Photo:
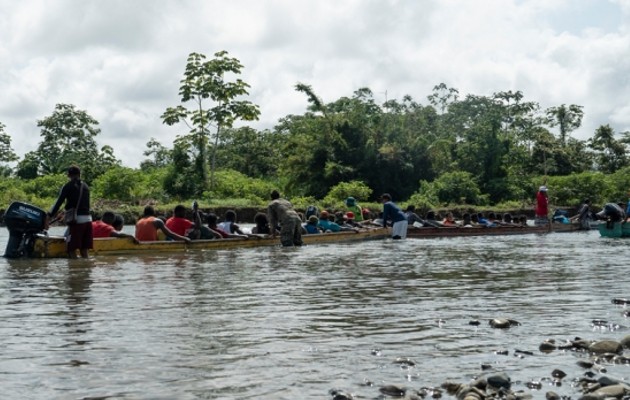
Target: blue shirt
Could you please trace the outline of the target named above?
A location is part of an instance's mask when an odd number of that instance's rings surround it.
[[[392,224],[398,222],[407,220],[407,218],[403,211],[395,204],[391,201],[387,201],[383,206],[383,225],[385,226],[388,220],[392,220]]]
[[[307,234],[316,234],[320,233],[320,231],[317,226],[310,223],[308,223],[303,225],[304,229],[306,230]]]
[[[342,229],[341,228],[337,223],[329,221],[324,219],[320,219],[318,223],[317,227],[321,228],[324,232],[329,231],[334,232],[338,232]]]

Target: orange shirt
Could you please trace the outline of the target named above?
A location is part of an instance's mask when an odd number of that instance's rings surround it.
[[[157,230],[153,222],[155,221],[156,217],[150,216],[152,217],[141,218],[136,224],[135,236],[137,240],[142,241],[157,241],[158,239]]]

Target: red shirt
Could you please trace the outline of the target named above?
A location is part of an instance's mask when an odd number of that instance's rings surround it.
[[[115,231],[115,229],[110,225],[105,223],[100,220],[96,220],[98,221],[93,221],[92,224],[93,238],[107,238],[111,237],[111,233]]]
[[[168,229],[177,234],[182,236],[186,236],[186,231],[192,228],[194,224],[189,220],[184,218],[176,217],[172,217],[167,220],[165,224]]]
[[[537,204],[535,212],[536,216],[547,217],[548,215],[548,197],[541,191],[540,190],[537,194]]]

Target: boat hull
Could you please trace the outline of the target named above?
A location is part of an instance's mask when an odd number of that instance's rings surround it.
[[[611,224],[609,223],[601,223],[599,226],[599,231],[601,236],[604,237],[616,238],[625,237],[630,237],[630,223],[624,223],[616,222]]]
[[[418,228],[414,227],[409,227],[407,235],[408,238],[428,238],[451,237],[476,236],[488,236],[511,235],[536,234],[544,234],[550,232],[550,225],[544,225],[542,226],[512,226],[490,227],[422,227]]]
[[[93,249],[89,253],[93,255],[149,253],[166,252],[182,252],[198,250],[215,250],[271,246],[280,246],[280,238],[260,237],[251,237],[247,239],[234,238],[215,240],[198,240],[187,243],[180,241],[162,241],[134,243],[131,238],[112,238],[94,239]],[[336,243],[359,241],[384,238],[388,236],[388,230],[382,229],[373,229],[356,232],[344,232],[303,235],[302,239],[305,244]],[[36,236],[33,252],[31,254],[31,258],[66,258],[67,256],[64,237],[41,235]]]
[[[567,224],[561,223],[551,223],[551,232],[562,233],[567,232],[586,231],[598,229],[599,225],[599,221],[595,221],[590,223],[590,228],[586,228],[582,227],[579,223],[571,223]]]

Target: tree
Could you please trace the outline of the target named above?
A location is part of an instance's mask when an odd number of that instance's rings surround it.
[[[457,101],[459,94],[459,90],[452,88],[448,88],[445,83],[441,83],[433,87],[433,93],[427,97],[430,103],[435,107],[439,109],[441,115],[444,114],[450,104]]]
[[[113,149],[109,146],[103,146],[99,151],[95,138],[100,132],[97,121],[85,111],[76,109],[74,105],[64,104],[57,104],[52,115],[37,122],[37,126],[42,128],[41,133],[42,140],[35,151],[27,154],[24,159],[18,166],[18,176],[31,176],[36,165],[37,175],[55,174],[64,172],[70,164],[76,164],[80,166],[83,172],[83,176],[90,180],[95,178],[111,167],[121,163],[113,156]]]
[[[217,159],[220,165],[224,168],[234,170],[255,178],[275,176],[280,155],[278,150],[280,142],[277,138],[278,135],[273,132],[265,131],[260,132],[250,127],[243,127],[235,129],[228,129],[224,130],[223,139],[217,150]]]
[[[214,144],[212,154],[210,185],[214,186],[214,175],[216,164],[216,153],[222,131],[227,128],[231,128],[236,120],[257,120],[260,113],[258,106],[248,101],[235,100],[240,96],[249,94],[247,90],[250,86],[239,78],[228,82],[225,75],[229,73],[240,74],[243,67],[238,59],[229,57],[227,51],[221,51],[214,54],[215,58],[207,61],[205,55],[198,53],[191,53],[188,58],[186,67],[179,91],[182,103],[193,102],[194,108],[188,109],[181,105],[167,108],[161,117],[164,123],[170,126],[183,122],[190,128],[189,135],[196,150],[196,172],[202,179],[204,190],[208,184],[207,166],[208,162],[207,150],[211,137],[209,128],[211,123],[215,123]],[[213,107],[205,108],[205,102],[208,98],[213,102]]]
[[[625,146],[622,142],[615,139],[615,134],[614,130],[609,124],[598,127],[596,130],[593,137],[589,140],[589,146],[596,151],[596,161],[601,172],[608,173],[613,173],[624,167],[628,164],[628,160]]]
[[[152,157],[152,159],[147,159],[142,161],[140,165],[140,169],[144,171],[149,171],[155,169],[162,168],[168,166],[172,161],[172,151],[164,146],[154,138],[151,138],[147,144],[147,149],[142,154],[147,157]]]
[[[5,125],[0,122],[0,163],[7,163],[16,161],[19,159],[17,155],[14,151],[11,146],[11,136],[5,132]],[[7,165],[0,165],[0,175],[4,176],[8,176],[11,172],[11,168]]]
[[[583,106],[573,105],[566,106],[565,104],[560,105],[562,106],[547,108],[546,113],[547,118],[546,121],[550,127],[554,127],[558,126],[560,135],[560,141],[562,146],[566,146],[566,138],[571,132],[581,126],[583,115]]]

